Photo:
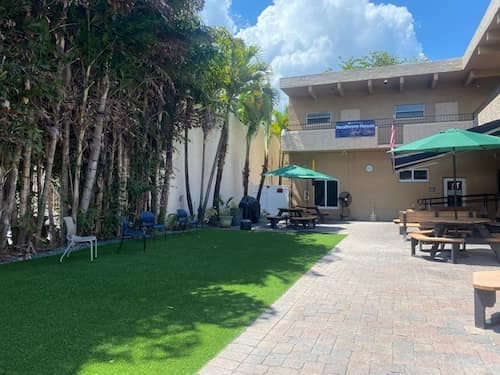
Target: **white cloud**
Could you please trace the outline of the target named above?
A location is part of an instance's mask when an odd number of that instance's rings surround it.
[[[201,13],[201,17],[205,24],[210,25],[225,26],[230,32],[234,33],[237,31],[237,27],[235,23],[230,14],[230,10],[232,2],[232,0],[205,0],[205,4],[203,9]]]
[[[274,0],[274,3],[262,11],[255,25],[241,29],[236,35],[244,39],[247,43],[259,46],[263,55],[263,59],[272,65],[276,86],[280,77],[320,73],[329,68],[338,69],[339,58],[359,57],[375,50],[383,50],[400,57],[413,57],[423,55],[422,48],[416,37],[413,17],[406,7],[401,7],[390,4],[375,4],[367,0]],[[225,15],[219,19],[227,23],[226,17],[231,19],[230,12],[231,0],[207,0],[204,12],[209,10],[215,14],[215,8]],[[235,23],[232,21],[230,30],[235,30]]]

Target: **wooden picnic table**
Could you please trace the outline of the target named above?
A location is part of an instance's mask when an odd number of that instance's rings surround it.
[[[304,215],[305,211],[303,208],[296,207],[292,208],[278,208],[278,215],[271,215],[266,217],[270,222],[271,228],[275,229],[279,221],[285,220],[285,225],[288,226],[289,222],[294,226],[297,227],[301,224],[303,228],[311,227],[314,228],[317,220],[317,216],[312,216]]]
[[[433,225],[435,234],[436,237],[455,236],[462,230],[470,231],[473,235],[470,237],[465,237],[465,244],[488,244],[494,253],[498,262],[500,262],[500,238],[492,236],[486,225],[492,221],[486,218],[480,218],[464,217],[456,219],[452,217],[433,217],[423,219],[421,223],[428,225]],[[439,244],[433,244],[433,252],[437,251]]]

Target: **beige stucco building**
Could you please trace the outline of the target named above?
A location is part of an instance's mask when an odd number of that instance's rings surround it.
[[[338,201],[340,192],[350,192],[352,199],[348,214],[351,219],[373,219],[386,220],[395,217],[401,209],[420,206],[420,199],[451,196],[449,183],[452,173],[451,157],[445,156],[403,169],[395,170],[389,149],[391,137],[391,128],[395,128],[395,145],[404,144],[449,128],[467,129],[489,123],[487,133],[494,134],[500,127],[500,0],[492,0],[463,57],[449,60],[389,66],[356,71],[330,72],[305,76],[283,78],[280,82],[281,89],[289,96],[290,128],[282,137],[283,150],[287,153],[289,162],[311,168],[334,176],[338,180],[331,182],[294,181],[293,196],[295,203],[320,206],[333,217],[341,216],[341,206]],[[479,152],[458,153],[457,160],[462,195],[479,194],[496,194],[500,192],[500,152]],[[496,208],[494,202],[486,208],[493,214]]]

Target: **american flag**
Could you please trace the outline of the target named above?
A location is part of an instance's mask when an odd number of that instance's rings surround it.
[[[396,142],[396,131],[394,123],[394,120],[391,125],[390,145],[390,150],[393,150]]]

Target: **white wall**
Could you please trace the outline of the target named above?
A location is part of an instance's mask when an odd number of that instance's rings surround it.
[[[225,200],[232,196],[237,204],[243,195],[242,176],[246,144],[245,137],[247,128],[232,116],[230,120],[228,148],[221,189],[221,197]],[[179,208],[187,209],[187,204],[185,190],[184,161],[184,143],[177,143],[175,147],[173,166],[173,177],[171,181],[171,186],[168,205],[168,212],[174,212]],[[190,129],[189,160],[189,171],[191,194],[194,210],[198,207],[199,201],[202,165],[202,129]],[[260,178],[264,155],[264,138],[262,130],[255,137],[252,142],[250,154],[250,192],[252,185],[258,185]],[[220,134],[220,129],[213,129],[208,135],[206,151],[205,181],[204,194],[217,147]],[[275,140],[270,156],[270,169],[275,168],[278,161],[278,144]],[[212,206],[213,187],[215,183],[215,177],[210,194],[208,207]],[[265,183],[271,183],[270,179]]]

